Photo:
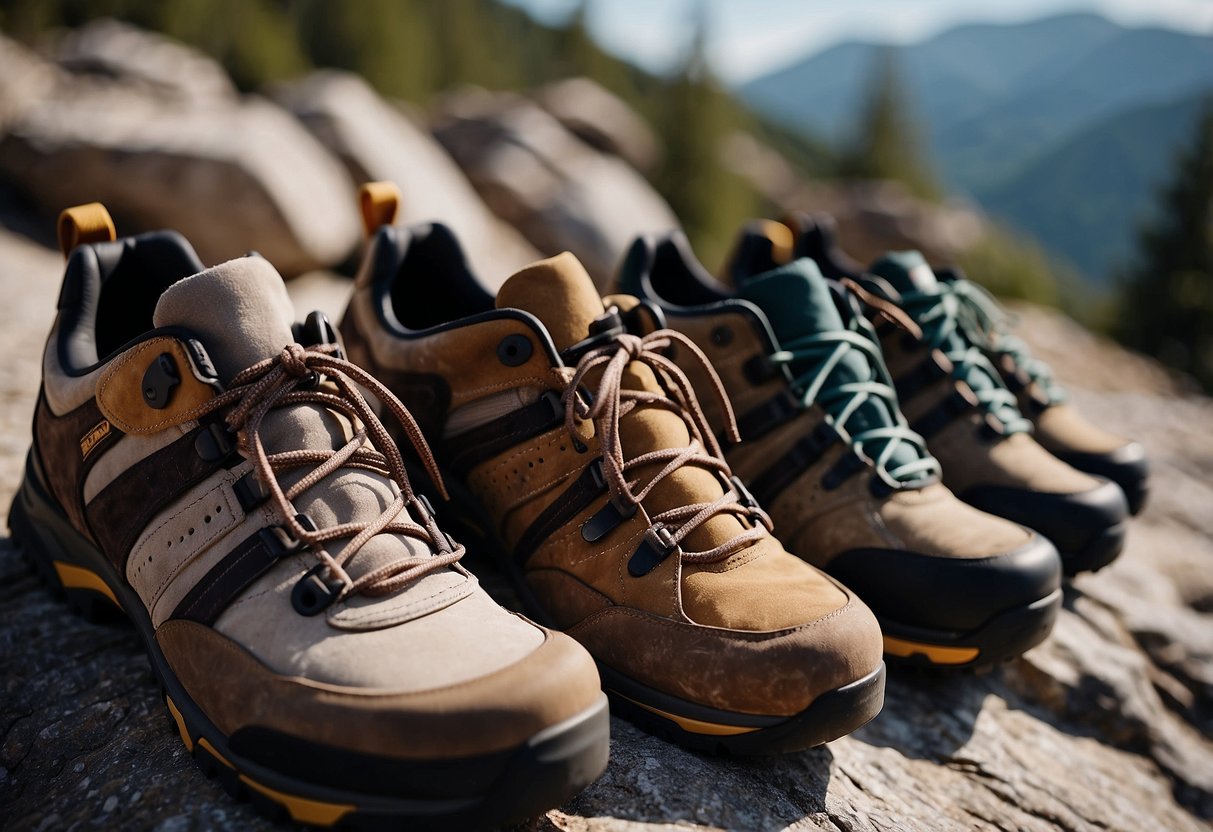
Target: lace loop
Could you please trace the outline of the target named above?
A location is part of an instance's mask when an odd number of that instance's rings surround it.
[[[952,282],[941,282],[930,290],[907,292],[901,296],[901,303],[923,330],[923,338],[929,347],[940,349],[953,365],[953,378],[967,382],[972,387],[982,409],[1001,424],[1003,434],[1031,431],[1031,422],[1020,414],[1016,397],[1004,384],[998,371],[986,356],[982,346],[989,346],[989,333],[995,331],[1005,316],[992,297],[967,280],[957,280]]]
[[[927,449],[924,439],[910,428],[900,410],[895,389],[886,369],[878,346],[871,339],[850,329],[817,333],[789,341],[783,350],[773,355],[771,361],[812,368],[792,379],[803,408],[816,404],[825,411],[828,422],[859,457],[870,462],[885,483],[894,488],[940,475],[940,466]],[[859,352],[873,374],[869,380],[843,382],[837,379],[835,371],[852,352]],[[883,403],[883,410],[892,417],[886,424],[852,430],[848,424],[864,405],[876,402]],[[914,460],[889,468],[899,450],[908,446]]]
[[[287,345],[277,356],[258,362],[234,376],[227,390],[207,404],[206,413],[227,409],[225,424],[238,435],[240,452],[253,463],[256,476],[276,508],[283,533],[312,551],[333,580],[343,585],[339,598],[358,593],[374,596],[391,594],[422,575],[458,562],[465,550],[453,545],[438,528],[423,499],[412,491],[400,451],[358,386],[375,395],[402,426],[428,474],[445,498],[446,492],[435,461],[418,425],[398,398],[367,372],[338,356],[335,345],[320,345],[308,348],[296,343]],[[319,529],[301,521],[292,501],[341,468],[359,468],[390,479],[399,491],[392,503],[375,519],[364,523],[344,523]],[[271,409],[314,404],[346,417],[354,427],[352,438],[339,449],[301,449],[268,454],[262,440],[262,422]],[[400,557],[354,579],[344,568],[371,539],[380,533],[413,537],[438,554]],[[316,465],[286,491],[278,481],[278,472],[311,465]],[[328,553],[323,544],[344,539],[349,541],[335,554]],[[409,517],[406,508],[419,505],[420,525]],[[322,374],[327,384],[315,384]]]
[[[663,547],[677,548],[695,529],[717,514],[733,514],[748,528],[730,540],[704,552],[680,552],[684,562],[707,562],[719,560],[752,544],[773,528],[769,516],[733,487],[732,474],[686,374],[662,352],[674,344],[687,351],[704,370],[725,416],[726,435],[738,442],[736,421],[724,387],[705,355],[685,335],[669,330],[658,330],[642,337],[620,332],[609,342],[583,354],[563,394],[566,431],[577,438],[576,422],[592,420],[601,438],[603,475],[613,500],[628,506],[639,506],[660,482],[685,465],[696,466],[718,474],[725,482],[722,496],[712,501],[681,506],[649,516]],[[619,422],[638,407],[665,409],[681,417],[692,439],[686,447],[657,449],[627,459],[622,446]],[[624,371],[632,361],[647,366],[665,382],[666,393],[623,388]],[[643,484],[629,482],[628,473],[657,463],[663,466]],[[589,402],[577,392],[595,370],[601,373]]]
[[[1054,377],[1051,367],[1044,361],[1032,355],[1027,343],[1009,332],[1014,318],[1002,308],[992,294],[982,286],[967,279],[959,277],[949,284],[961,304],[960,322],[969,340],[996,354],[1008,356],[1013,366],[1038,386],[1049,404],[1060,403],[1066,399],[1066,393]]]

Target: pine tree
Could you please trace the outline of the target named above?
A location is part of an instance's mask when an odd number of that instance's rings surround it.
[[[918,133],[915,121],[906,103],[906,96],[899,79],[899,68],[895,48],[887,47],[880,52],[860,117],[858,133],[853,146],[841,154],[841,171],[845,178],[897,180],[905,184],[914,194],[929,199],[938,199],[939,190],[918,147]]]
[[[1198,119],[1191,143],[1178,154],[1172,179],[1160,190],[1156,214],[1139,234],[1137,263],[1127,278],[1115,330],[1121,340],[1193,376],[1206,390],[1213,390],[1213,100],[1209,101]]]

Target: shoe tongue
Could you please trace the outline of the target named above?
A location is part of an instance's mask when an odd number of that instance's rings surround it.
[[[296,341],[291,328],[295,313],[282,278],[269,262],[258,256],[245,256],[219,265],[171,285],[160,298],[152,320],[157,327],[182,326],[200,338],[225,386],[238,373],[261,360],[278,355],[285,346]],[[371,522],[395,497],[396,489],[388,478],[357,469],[337,470],[293,500],[294,507],[322,528],[348,522]],[[297,450],[333,450],[349,440],[344,425],[326,408],[309,403],[275,409],[265,416],[260,432],[268,454]],[[424,547],[410,538],[377,534],[345,566],[354,579],[402,556],[425,554]],[[452,572],[441,571],[424,576],[407,591],[415,591],[422,583],[435,592],[458,581]],[[277,477],[284,490],[307,474],[310,468],[281,471]],[[340,539],[325,547],[334,555],[349,541]],[[349,603],[361,607],[373,601],[360,595]]]
[[[822,333],[849,329],[836,304],[829,284],[812,260],[801,258],[784,267],[752,277],[738,290],[738,296],[757,305],[766,315],[781,347],[796,350],[798,341]],[[847,350],[831,371],[821,391],[835,390],[842,384],[880,381],[880,374],[866,355],[856,348]],[[843,427],[853,436],[867,430],[891,426],[897,422],[896,416],[882,398],[870,397],[850,415]],[[811,381],[816,375],[825,355],[795,360],[790,366],[793,376]],[[919,459],[916,450],[906,443],[900,443],[887,465],[890,470]],[[879,456],[888,440],[876,440],[867,444],[866,453],[873,459]],[[841,398],[822,406],[836,416],[847,403],[847,398]]]
[[[521,309],[535,315],[546,327],[557,349],[562,351],[588,337],[591,323],[604,314],[605,310],[597,289],[577,259],[568,252],[526,267],[508,279],[498,292],[497,307]],[[620,420],[620,439],[624,456],[629,459],[654,450],[687,446],[691,437],[681,418],[667,409],[641,405]],[[643,502],[650,516],[681,506],[715,500],[724,493],[720,482],[709,471],[693,466],[685,466],[663,479]],[[686,540],[688,548],[698,551],[708,550],[731,539],[743,531],[740,521],[731,516],[717,515],[698,527]],[[662,393],[663,389],[647,366],[634,362],[626,368],[621,384],[624,388]],[[629,475],[645,482],[662,468],[661,463],[645,466]]]
[[[918,292],[929,292],[938,287],[938,280],[920,252],[913,251],[889,253],[875,262],[870,268],[870,272],[888,281],[899,293]]]
[[[738,289],[737,296],[758,305],[767,317],[777,338],[782,342],[825,331],[845,329],[842,317],[834,301],[829,285],[814,262],[806,258],[800,258],[782,267],[745,278]]]
[[[559,352],[589,337],[590,324],[605,313],[604,307],[597,289],[586,271],[574,255],[566,251],[554,257],[534,263],[511,276],[498,291],[496,308],[515,308],[534,314],[546,328]]]
[[[258,256],[251,255],[224,263],[173,284],[163,294],[157,304],[153,318],[156,327],[179,326],[193,331],[204,344],[224,385],[239,372],[260,361],[274,356],[295,340],[292,334],[294,311],[282,278],[268,261]]]

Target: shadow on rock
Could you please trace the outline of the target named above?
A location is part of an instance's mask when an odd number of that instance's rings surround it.
[[[608,816],[646,823],[694,823],[723,829],[778,830],[809,815],[825,815],[825,798],[834,758],[826,746],[803,752],[771,757],[741,758],[694,753],[647,734],[619,718],[612,718],[612,743],[610,764],[605,775],[561,810],[582,817]]]

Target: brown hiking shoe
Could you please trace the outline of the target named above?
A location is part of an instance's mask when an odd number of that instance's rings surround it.
[[[838,254],[826,225],[799,217],[801,228],[795,244],[796,255],[813,258],[827,276],[857,281],[871,304],[886,361],[896,385],[902,408],[915,430],[924,435],[943,468],[943,479],[961,498],[982,509],[1028,526],[1049,537],[1060,551],[1066,574],[1099,569],[1116,559],[1123,547],[1128,511],[1125,495],[1115,483],[1086,473],[1058,459],[1032,437],[1033,428],[986,353],[971,337],[970,317],[975,313],[956,285],[940,281],[918,252],[894,253],[880,259],[864,273]]]
[[[578,261],[567,253],[524,269],[506,282],[495,299],[469,272],[451,232],[435,224],[409,229],[384,226],[372,238],[341,328],[352,358],[387,380],[416,413],[446,471],[452,494],[488,546],[503,558],[533,614],[566,630],[591,651],[618,711],[647,729],[694,748],[755,754],[802,749],[850,732],[873,717],[882,705],[884,677],[879,629],[869,610],[844,587],[784,551],[769,531],[769,520],[729,473],[684,374],[663,356],[663,350],[695,351],[675,333],[629,334],[617,309],[607,309]]]
[[[1056,380],[1048,364],[1032,355],[1026,343],[1011,333],[1010,318],[995,298],[979,285],[968,280],[959,269],[939,269],[934,272],[939,281],[949,287],[965,310],[964,321],[968,338],[983,351],[1000,374],[1004,384],[1016,395],[1020,411],[1033,423],[1033,436],[1042,447],[1076,469],[1115,482],[1124,493],[1131,513],[1135,515],[1143,508],[1148,494],[1149,467],[1144,448],[1138,443],[1104,430],[1093,424],[1067,400],[1066,392]]]
[[[233,794],[246,793],[261,810],[319,826],[479,826],[523,819],[561,803],[604,771],[608,750],[607,707],[592,660],[578,644],[499,608],[458,563],[463,550],[438,528],[426,501],[411,489],[399,451],[358,387],[370,391],[426,468],[438,475],[421,434],[399,401],[368,374],[343,359],[327,321],[319,312],[297,325],[281,277],[255,254],[204,271],[187,242],[171,231],[116,240],[103,208],[65,211],[62,239],[69,254],[56,323],[48,340],[26,476],[8,517],[13,533],[41,573],[73,601],[114,605],[135,623],[187,750]]]
[[[742,443],[729,449],[728,460],[770,514],[788,549],[845,582],[875,611],[884,632],[886,655],[942,666],[987,665],[1023,652],[1047,637],[1061,604],[1060,565],[1055,548],[1040,535],[964,504],[939,482],[939,465],[903,418],[870,326],[842,287],[829,285],[809,259],[778,266],[768,245],[766,269],[744,273],[736,289],[718,283],[697,262],[680,232],[661,239],[638,238],[620,269],[621,288],[659,306],[669,326],[687,335],[708,355],[740,415]],[[686,350],[675,354],[698,388],[707,382]]]

